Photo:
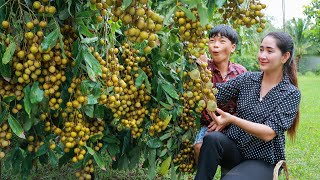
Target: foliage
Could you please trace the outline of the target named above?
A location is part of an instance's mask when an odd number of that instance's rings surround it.
[[[320,8],[320,1],[318,0],[312,0],[310,4],[306,6],[305,7],[304,13],[308,18],[312,24],[308,31],[306,33],[309,38],[311,42],[314,42],[314,48],[319,55],[320,51],[320,16],[319,12]]]
[[[237,20],[238,26],[249,26],[259,23],[259,31],[263,30],[265,21],[261,12],[264,6],[258,2],[228,1],[223,0],[211,1],[206,0],[196,1],[183,0],[177,3],[172,0],[159,1],[133,0],[77,0],[33,1],[0,0],[0,20],[2,24],[0,31],[0,96],[0,122],[1,128],[0,151],[1,159],[5,156],[5,170],[10,169],[22,179],[27,179],[35,165],[50,165],[54,167],[62,167],[71,163],[76,170],[75,175],[81,179],[92,179],[97,168],[102,172],[109,168],[122,169],[146,168],[148,178],[162,177],[179,178],[184,173],[194,172],[194,164],[192,142],[199,122],[200,112],[207,107],[203,99],[214,100],[215,91],[210,84],[212,74],[206,68],[205,64],[198,67],[195,62],[195,58],[205,51],[205,45],[208,41],[206,30],[211,27],[209,23],[219,24],[218,16],[233,22],[232,18],[238,17],[237,14],[228,15],[229,11],[218,12],[219,8],[233,7],[242,8],[239,12],[245,23]],[[253,17],[259,17],[257,21]]]
[[[309,27],[309,21],[304,19],[299,18],[297,19],[295,19],[295,18],[291,20],[286,24],[287,26],[288,33],[293,37],[294,41],[295,48],[295,52],[294,53],[297,58],[301,59],[302,56],[309,53],[308,51],[312,45],[312,44],[306,36],[305,34]]]

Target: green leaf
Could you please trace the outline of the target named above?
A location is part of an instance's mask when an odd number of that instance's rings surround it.
[[[35,82],[32,86],[31,88],[30,95],[30,102],[33,104],[41,102],[44,96],[44,91],[42,90],[40,90],[39,86],[39,82]]]
[[[100,168],[105,171],[106,170],[105,165],[106,164],[96,152],[91,148],[87,146],[85,146],[87,149],[90,155],[91,154],[93,156],[95,161]]]
[[[162,162],[159,170],[158,173],[163,176],[166,175],[167,171],[168,172],[171,162],[172,158],[170,155],[167,159]]]
[[[173,100],[168,94],[164,94],[166,95],[166,98],[168,102],[172,107],[174,103],[173,104]]]
[[[209,22],[212,21],[213,17],[213,15],[215,8],[215,1],[213,0],[209,0],[207,4],[208,10],[208,20]]]
[[[17,98],[15,97],[17,96],[8,96],[4,98],[3,97],[3,102],[7,103],[8,104]]]
[[[162,141],[169,138],[170,136],[171,138],[171,133],[169,133],[171,132],[167,133],[161,136],[160,139]]]
[[[59,12],[59,19],[61,20],[65,20],[69,18],[71,14],[69,12],[67,6],[66,8]]]
[[[226,0],[215,0],[215,3],[219,9],[220,8],[226,3]]]
[[[125,10],[132,2],[132,0],[124,0],[122,5]]]
[[[97,98],[95,97],[91,94],[89,95],[88,96],[88,105],[93,105],[98,103]]]
[[[198,12],[200,20],[201,26],[204,26],[208,24],[208,16],[207,18],[208,14],[208,10],[207,7],[204,6],[203,3],[201,3],[197,5]]]
[[[148,170],[148,178],[150,179],[154,179],[154,178],[156,174],[156,154],[157,150],[155,149],[150,149],[148,153],[148,161],[149,165]]]
[[[85,38],[81,39],[81,43],[86,43],[87,44],[95,42],[98,40],[98,37],[93,37],[91,38]]]
[[[56,156],[52,150],[49,150],[48,155],[49,153],[49,160],[50,164],[54,166],[58,165],[58,161]]]
[[[175,87],[171,84],[166,81],[162,81],[161,86],[163,90],[173,98],[177,100],[179,100],[179,96],[177,92],[176,91]]]
[[[24,95],[25,93],[24,97],[23,102],[24,100],[24,108],[27,113],[29,116],[30,118],[31,109],[30,94],[30,86],[28,85],[23,89]]]
[[[2,63],[5,64],[9,63],[11,60],[14,53],[16,49],[16,44],[13,39],[10,38],[10,43],[4,54],[2,58]]]
[[[102,71],[100,65],[98,61],[89,51],[89,49],[84,46],[83,47],[82,54],[84,59],[86,63],[87,71],[89,76],[92,81],[96,81],[96,76],[100,76],[102,75]]]
[[[120,154],[120,147],[116,144],[108,144],[107,149],[111,156],[113,157],[117,155],[119,152]]]
[[[182,0],[180,1],[184,4],[190,5],[188,7],[192,8],[196,6],[198,4],[202,2],[202,0]]]
[[[76,13],[76,18],[86,18],[93,17],[91,16],[95,13],[93,11],[89,10],[87,11],[80,11]]]
[[[96,153],[93,155],[95,161],[100,168],[101,169],[105,171],[106,171],[106,169],[105,164],[106,164],[100,156]]]
[[[159,116],[161,120],[165,120],[169,115],[169,113],[166,109],[162,108],[161,108],[159,112]]]
[[[163,23],[165,25],[169,25],[170,23],[171,16],[172,16],[175,11],[177,7],[178,6],[173,6],[175,7],[172,7],[166,15]]]
[[[24,158],[21,165],[21,171],[22,179],[27,179],[27,178],[30,174],[30,172],[32,168],[32,155],[29,154],[29,155]]]
[[[88,142],[88,144],[92,142],[92,143],[95,142],[96,142],[102,138],[104,136],[101,134],[95,134],[97,135],[92,135],[87,142]]]
[[[91,33],[87,27],[87,25],[86,27],[82,21],[82,24],[79,24],[79,29],[80,27],[79,32],[80,33],[86,36],[92,38],[90,37],[94,37],[94,34]]]
[[[70,151],[66,153],[65,152],[63,156],[59,158],[59,167],[61,167],[66,164],[71,160],[74,155],[74,152],[72,151]]]
[[[167,147],[170,151],[173,144],[173,138],[170,138],[167,142]]]
[[[170,105],[161,101],[159,103],[165,108],[169,110],[172,110],[173,108],[174,107]]]
[[[12,131],[19,137],[25,139],[25,135],[22,127],[18,121],[11,115],[8,116],[8,120],[9,126],[10,126]]]
[[[172,160],[171,163],[171,168],[170,172],[171,176],[171,180],[176,180],[177,178],[177,177],[176,173],[175,168]]]
[[[8,113],[7,109],[4,109],[0,115],[0,125],[3,123],[8,114]]]
[[[41,145],[36,153],[34,158],[40,157],[41,156],[45,154],[49,151],[49,147],[47,143],[46,143],[42,145]]]
[[[92,105],[85,105],[84,108],[85,113],[88,117],[93,118],[94,114],[94,106]]]
[[[194,14],[193,14],[191,10],[188,9],[183,6],[178,6],[179,9],[185,12],[185,13],[187,17],[188,18],[194,21],[196,20],[196,18]]]
[[[137,78],[136,77],[135,85],[138,87],[140,87],[145,80],[149,78],[148,77],[145,72],[141,69],[139,67],[138,74],[139,74]]]
[[[94,113],[94,117],[97,118],[104,118],[104,109],[105,109],[103,105],[95,105]]]
[[[161,142],[158,138],[155,138],[148,140],[146,144],[147,144],[148,147],[156,149],[157,148],[161,147],[163,145],[162,140]]]
[[[118,140],[116,137],[112,136],[105,136],[102,140],[107,143],[110,144],[114,144],[112,143],[116,144],[120,144],[119,138]]]
[[[89,154],[93,155],[94,153],[95,155],[95,152],[91,147],[85,146],[87,149]]]
[[[47,36],[45,38],[41,44],[41,47],[43,51],[48,51],[46,50],[50,49],[56,45],[57,41],[57,38],[58,40],[60,34],[60,30],[57,28],[54,30]]]
[[[26,132],[29,131],[34,123],[34,118],[29,118],[27,115],[24,120],[23,128]]]
[[[129,161],[126,154],[122,155],[124,156],[121,156],[118,162],[118,168],[121,170],[127,170],[128,168],[128,163]]]
[[[163,149],[160,153],[159,157],[162,157],[167,154],[168,150],[166,147],[165,149]]]
[[[148,171],[147,175],[148,173],[148,178],[151,180],[151,179],[155,179],[156,173],[156,165],[154,164],[149,164]]]
[[[3,76],[5,80],[10,81],[12,73],[11,68],[11,67],[10,63],[4,64],[1,62],[0,63],[0,72],[2,76]],[[1,51],[0,49],[0,53],[2,53]],[[0,57],[1,59],[1,54]]]

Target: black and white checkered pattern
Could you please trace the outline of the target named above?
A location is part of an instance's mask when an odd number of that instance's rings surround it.
[[[237,117],[254,122],[264,124],[272,128],[277,134],[275,138],[267,143],[249,134],[235,125],[230,125],[230,127],[222,132],[225,134],[235,142],[243,155],[245,159],[259,159],[274,164],[281,160],[285,160],[285,131],[290,128],[297,113],[301,97],[300,91],[290,82],[288,76],[285,75],[280,83],[269,91],[261,100],[260,97],[260,88],[263,74],[260,72],[247,72],[230,80],[225,83],[217,84],[218,91],[217,98],[218,103],[226,101],[235,96],[237,99]]]

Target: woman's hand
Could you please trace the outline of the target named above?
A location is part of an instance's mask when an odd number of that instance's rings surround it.
[[[222,131],[225,127],[229,125],[229,124],[218,125],[214,122],[216,121],[212,121],[208,126],[208,131],[207,129],[208,132],[213,131]]]
[[[220,115],[221,116],[216,116],[214,112],[207,111],[210,116],[213,120],[214,124],[218,126],[224,126],[224,127],[232,123],[232,119],[233,120],[235,116],[232,115],[218,108],[217,107],[217,111]]]

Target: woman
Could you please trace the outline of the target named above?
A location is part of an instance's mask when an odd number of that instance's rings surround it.
[[[280,32],[271,32],[264,37],[261,43],[258,55],[261,72],[254,73],[250,72],[245,73],[234,78],[223,84],[218,84],[217,87],[219,91],[217,95],[218,106],[221,102],[227,101],[232,97],[236,96],[237,100],[237,117],[219,109],[216,110],[221,116],[217,116],[210,111],[209,114],[217,125],[230,124],[228,130],[223,133],[214,131],[207,134],[204,138],[200,153],[198,169],[195,179],[211,179],[214,177],[218,164],[230,170],[222,179],[244,179],[248,180],[253,179],[272,179],[274,166],[280,160],[285,160],[285,131],[288,131],[289,137],[294,137],[299,120],[298,108],[301,97],[300,92],[297,87],[297,71],[293,56],[294,45],[291,36],[286,33]]]

